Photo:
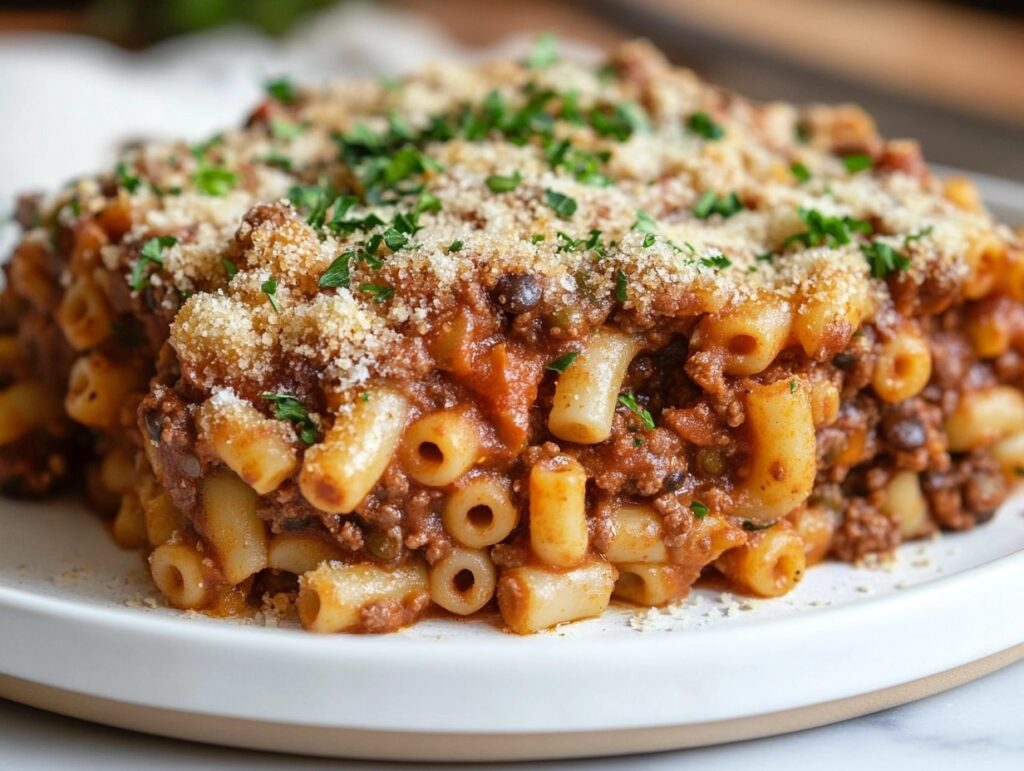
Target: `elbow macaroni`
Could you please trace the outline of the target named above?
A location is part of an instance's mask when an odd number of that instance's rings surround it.
[[[299,485],[305,499],[322,511],[351,513],[373,489],[393,457],[404,429],[409,410],[408,400],[396,391],[380,388],[366,394],[368,398],[355,401],[350,413],[339,418],[320,444],[312,446],[306,451],[299,478]]]
[[[559,376],[548,421],[549,430],[558,438],[582,444],[594,444],[607,439],[610,434],[619,393],[629,365],[639,349],[636,339],[623,333],[601,328],[596,332],[578,358]]]

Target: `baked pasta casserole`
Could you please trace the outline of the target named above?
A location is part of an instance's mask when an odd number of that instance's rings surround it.
[[[859,108],[753,103],[672,67],[645,43],[624,44],[600,67],[563,61],[544,40],[525,61],[428,69],[399,81],[343,83],[317,91],[275,80],[244,126],[197,143],[146,144],[128,149],[110,172],[75,180],[53,196],[23,198],[17,215],[24,233],[5,269],[0,345],[0,485],[11,494],[41,495],[78,476],[122,546],[146,549],[154,582],[171,606],[232,616],[264,603],[295,608],[304,627],[317,632],[388,632],[413,623],[433,607],[463,617],[496,605],[508,630],[524,634],[602,612],[613,598],[647,607],[679,601],[701,575],[716,571],[741,592],[770,598],[790,591],[810,565],[830,556],[851,562],[889,553],[904,540],[974,526],[992,517],[1024,463],[1024,251],[1018,234],[992,220],[969,181],[934,178],[914,141],[884,139]]]

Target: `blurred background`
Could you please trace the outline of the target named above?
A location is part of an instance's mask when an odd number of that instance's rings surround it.
[[[131,87],[120,96],[77,72],[76,61],[96,63],[99,50],[123,69],[176,72],[184,89],[188,82],[218,83],[224,97],[197,98],[188,107],[192,123],[180,123],[181,102],[153,124],[165,129],[201,130],[206,116],[224,123],[224,112],[254,95],[260,72],[284,70],[306,80],[407,69],[430,57],[482,55],[496,46],[514,49],[538,30],[552,30],[563,40],[600,48],[629,37],[648,37],[676,61],[729,88],[760,99],[858,102],[874,114],[885,135],[919,137],[929,160],[1024,182],[1024,2],[955,2],[947,0],[521,0],[510,2],[475,0],[109,0],[0,2],[0,64],[13,63],[17,91],[0,89],[0,100],[29,100],[19,106],[4,102],[5,121],[34,119],[33,106],[44,99],[35,85],[43,60],[75,95],[96,88],[98,104],[112,105],[123,114],[131,103]],[[128,120],[124,130],[153,131],[148,122]],[[59,85],[45,114],[60,116]],[[75,131],[90,136],[88,122],[75,117]],[[252,88],[236,86],[247,77]],[[233,61],[236,75],[225,75]],[[136,91],[153,91],[135,82]]]

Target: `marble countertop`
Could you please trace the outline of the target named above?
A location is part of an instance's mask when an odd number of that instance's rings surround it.
[[[761,771],[796,768],[837,770],[875,768],[928,769],[975,769],[987,771],[1018,771],[1024,764],[1024,661],[985,678],[908,705],[845,722],[793,734],[715,747],[634,757],[509,765],[531,771],[562,769],[728,769],[757,768]],[[110,771],[212,768],[279,769],[391,770],[409,765],[293,757],[221,748],[136,734],[70,719],[0,700],[0,767],[21,771],[105,769]],[[467,765],[459,768],[471,769],[483,766]]]

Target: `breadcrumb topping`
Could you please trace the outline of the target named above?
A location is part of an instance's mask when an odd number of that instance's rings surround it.
[[[144,243],[161,234],[175,237],[142,286],[129,286],[134,296],[150,291],[173,320],[170,338],[187,381],[209,393],[225,388],[247,396],[272,386],[280,372],[306,367],[328,391],[344,392],[398,370],[392,355],[402,339],[427,333],[469,286],[493,287],[504,275],[527,273],[541,281],[547,305],[573,308],[610,297],[638,329],[653,326],[658,319],[718,311],[755,299],[849,302],[867,296],[876,310],[891,304],[885,272],[899,270],[918,286],[933,276],[963,282],[971,245],[992,233],[1004,240],[1015,238],[983,211],[965,211],[944,196],[941,186],[900,142],[897,158],[864,114],[852,107],[798,109],[786,104],[754,104],[704,83],[689,71],[674,68],[645,43],[626,44],[600,69],[560,60],[544,70],[511,61],[471,67],[432,66],[398,84],[344,83],[298,94],[288,105],[268,98],[245,126],[192,147],[179,143],[146,146],[125,156],[114,177],[135,223],[121,241],[102,247],[102,260],[129,282]],[[82,216],[97,214],[109,183],[82,179],[50,203],[60,209],[73,198]],[[893,266],[874,264],[865,250],[876,243],[877,256],[898,260]],[[854,168],[849,158],[867,157],[867,168]]]

